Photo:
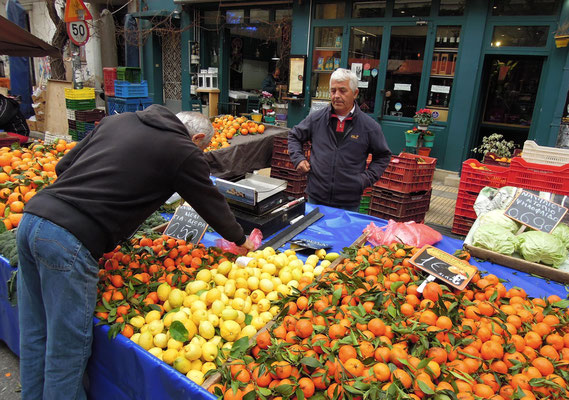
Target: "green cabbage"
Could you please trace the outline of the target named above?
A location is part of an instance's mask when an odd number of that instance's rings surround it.
[[[556,227],[552,232],[552,235],[556,236],[564,244],[566,248],[569,248],[569,226],[563,223],[559,223]]]
[[[539,231],[530,231],[518,235],[518,251],[526,261],[541,263],[558,267],[567,257],[567,250],[563,242],[554,235]]]
[[[512,233],[516,233],[520,227],[518,223],[505,215],[503,210],[496,209],[483,214],[479,218],[479,224],[486,224],[490,223],[499,225],[507,229]]]
[[[474,246],[480,247],[506,255],[510,255],[514,253],[517,241],[515,235],[509,230],[503,226],[496,223],[491,223],[489,222],[484,224],[480,224],[476,231],[474,232],[472,241]]]

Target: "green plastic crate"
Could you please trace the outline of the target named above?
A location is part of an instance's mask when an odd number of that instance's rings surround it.
[[[135,67],[117,67],[117,80],[127,81],[133,83],[141,83],[142,78],[141,77],[141,68]]]
[[[95,99],[89,100],[74,100],[66,99],[66,108],[72,110],[91,110],[95,108],[96,104]]]

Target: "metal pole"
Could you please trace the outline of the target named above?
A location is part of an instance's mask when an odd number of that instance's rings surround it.
[[[83,87],[82,71],[81,64],[80,51],[80,47],[74,44],[75,43],[70,43],[71,47],[72,57],[73,85],[74,89],[82,89]]]

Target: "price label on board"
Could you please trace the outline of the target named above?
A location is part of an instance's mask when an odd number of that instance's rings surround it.
[[[86,21],[74,21],[67,23],[67,29],[68,35],[70,39],[74,44],[78,46],[82,46],[88,42],[89,38],[89,30]]]
[[[194,244],[198,244],[201,240],[208,226],[207,222],[190,206],[185,204],[178,208],[164,231],[165,235],[178,239],[185,240]]]
[[[542,198],[527,191],[522,190],[515,198],[505,211],[506,216],[527,226],[547,233],[551,233],[558,223],[562,220],[568,209],[558,204]]]
[[[410,259],[411,263],[419,268],[440,279],[452,286],[460,290],[464,289],[468,283],[477,272],[477,268],[435,247],[426,245]]]

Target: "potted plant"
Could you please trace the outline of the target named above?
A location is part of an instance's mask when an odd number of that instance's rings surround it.
[[[413,128],[406,131],[405,132],[405,146],[408,147],[417,147],[418,145],[418,141],[420,136],[420,132],[417,127],[413,127]]]
[[[433,132],[429,130],[423,130],[421,136],[423,142],[423,146],[425,147],[432,148],[434,143],[435,136],[434,132]]]
[[[428,126],[433,123],[434,120],[432,115],[432,111],[428,109],[424,108],[426,109],[421,109],[415,113],[415,114],[413,118],[415,122],[420,130],[427,130]]]
[[[512,141],[507,141],[504,139],[502,134],[494,133],[493,134],[483,137],[482,142],[479,146],[472,149],[473,153],[482,154],[482,161],[484,161],[484,157],[489,153],[492,153],[501,158],[510,158],[515,147],[515,143]]]
[[[269,112],[270,112],[274,111],[273,106],[275,102],[275,100],[272,94],[265,91],[263,91],[262,94],[261,98],[259,100],[263,110],[263,114],[265,115]]]
[[[564,24],[560,25],[554,34],[555,43],[557,48],[561,48],[566,47],[569,43],[569,23],[565,22]]]

